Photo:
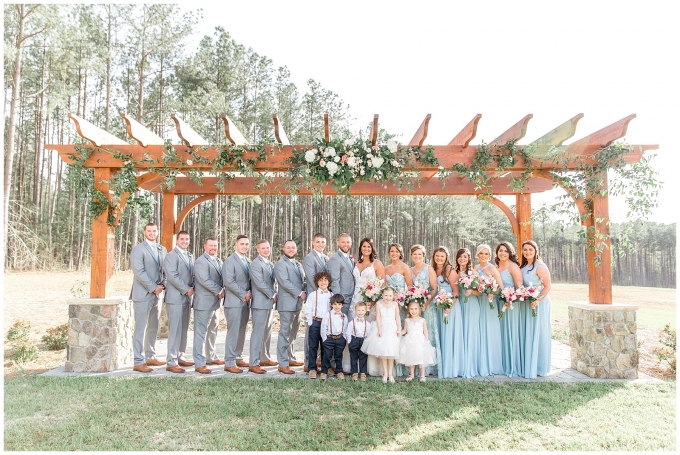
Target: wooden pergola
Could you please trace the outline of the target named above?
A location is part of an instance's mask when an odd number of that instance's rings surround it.
[[[520,160],[493,181],[491,190],[494,195],[516,195],[516,214],[498,198],[492,197],[490,201],[504,212],[509,220],[518,245],[532,237],[531,210],[531,194],[553,189],[552,167],[544,167],[539,159],[556,146],[573,159],[567,165],[567,169],[577,169],[578,161],[589,158],[597,151],[624,136],[633,114],[566,146],[561,145],[575,134],[576,126],[584,114],[578,114],[530,144],[535,152],[532,156],[534,171],[521,193],[511,190],[508,185],[511,176],[524,172],[524,162]],[[174,248],[176,236],[189,212],[199,204],[214,199],[218,195],[255,195],[267,192],[286,194],[290,192],[281,177],[274,177],[264,190],[256,188],[257,178],[240,176],[225,182],[222,190],[216,185],[219,177],[203,177],[201,186],[186,176],[178,176],[174,188],[162,189],[163,177],[149,170],[136,177],[139,188],[162,193],[162,222],[161,243],[169,250]],[[159,161],[166,152],[163,139],[123,113],[128,135],[137,143],[131,144],[74,115],[68,115],[74,122],[79,135],[90,142],[91,154],[83,165],[94,170],[95,189],[110,197],[109,182],[125,163],[113,156],[112,150],[131,156],[140,170],[154,168],[144,160],[147,156]],[[575,204],[582,215],[584,227],[594,227],[606,237],[600,265],[596,265],[596,251],[587,251],[589,298],[591,303],[612,304],[611,258],[607,250],[610,246],[608,196],[597,191],[587,196],[593,200],[590,212],[585,208],[585,199],[574,199]],[[436,175],[439,168],[417,164],[422,183],[407,194],[394,185],[377,182],[358,182],[350,188],[353,195],[481,195],[489,191],[479,188],[456,173],[449,174],[444,187]],[[111,279],[114,269],[114,226],[107,222],[108,213],[104,213],[93,220],[90,298],[107,298],[111,296]],[[434,154],[444,168],[449,169],[456,163],[470,165],[477,151],[478,145],[470,145],[482,116],[478,113],[448,144],[434,146]],[[279,146],[265,147],[269,155],[267,161],[258,161],[253,170],[265,174],[288,172],[293,148],[274,114],[274,130]],[[183,161],[192,159],[189,151],[201,147],[201,155],[209,159],[215,158],[219,152],[176,115],[172,115],[178,134],[184,144],[172,146]],[[524,137],[528,123],[533,116],[529,114],[496,138],[491,144],[502,145],[511,140],[519,141]],[[230,144],[248,146],[248,142],[227,116],[223,115],[225,134]],[[57,150],[65,163],[74,164],[73,156],[80,156],[74,144],[45,145],[45,149]],[[422,146],[427,136],[430,118],[428,114],[407,146]],[[628,163],[639,161],[645,151],[657,149],[659,145],[633,145],[633,151],[624,157]],[[168,165],[180,171],[210,171],[211,166],[200,163]],[[198,195],[178,213],[176,195]],[[378,132],[378,115],[374,116],[370,138],[376,144]],[[325,141],[330,141],[328,116],[324,115]],[[336,195],[331,184],[322,188],[323,195]],[[298,194],[311,195],[309,190],[302,188]],[[256,152],[248,152],[245,158],[258,156]],[[121,210],[128,195],[122,195]],[[607,177],[605,172],[602,178],[606,189]],[[313,146],[295,145],[300,148]]]

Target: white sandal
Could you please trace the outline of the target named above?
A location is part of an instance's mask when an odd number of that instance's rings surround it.
[[[426,382],[426,378],[424,377],[420,377],[420,382]]]
[[[407,382],[412,381],[414,378],[414,376],[409,376],[405,379],[406,381]]]

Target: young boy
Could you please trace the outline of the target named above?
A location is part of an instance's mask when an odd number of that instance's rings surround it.
[[[344,297],[340,294],[335,294],[330,298],[331,310],[326,312],[321,323],[321,334],[323,351],[321,379],[326,380],[328,372],[331,358],[335,359],[336,365],[342,365],[342,354],[346,344],[344,335],[347,325],[347,318],[341,310],[344,303]],[[344,379],[344,375],[341,370],[337,375],[337,379]]]
[[[347,341],[351,364],[352,380],[357,381],[360,372],[361,376],[361,381],[366,381],[367,365],[367,361],[368,355],[360,350],[367,333],[370,331],[371,323],[364,317],[367,310],[367,304],[364,302],[358,302],[355,306],[354,311],[356,316],[348,325],[345,332],[345,337]]]
[[[316,289],[308,297],[305,303],[305,316],[308,326],[308,348],[306,362],[308,369],[308,374],[310,379],[315,379],[317,376],[317,370],[316,361],[321,342],[321,325],[324,315],[330,311],[330,299],[332,294],[328,289],[331,279],[329,273],[322,271],[314,274],[314,282]],[[323,363],[323,349],[321,346],[321,357]]]

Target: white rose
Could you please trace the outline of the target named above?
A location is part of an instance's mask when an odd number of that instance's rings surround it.
[[[373,165],[371,160],[369,160],[367,164],[368,167],[372,167]]]
[[[374,157],[372,161],[373,166],[379,168],[380,168],[384,162],[384,159],[380,157]]]
[[[305,154],[305,160],[309,163],[313,162],[314,161],[316,157],[315,155],[317,151],[315,150],[317,149],[310,149],[312,150],[308,150]]]
[[[328,154],[325,156],[335,156],[336,154],[335,149],[332,147],[327,147],[325,150],[325,152]]]
[[[190,166],[194,163],[193,162],[191,159],[187,159],[189,160],[186,160],[186,164],[189,166]]]
[[[392,154],[396,152],[398,148],[398,144],[394,141],[395,140],[389,139],[386,144],[389,150]]]
[[[373,157],[373,156],[370,152],[367,156],[368,159],[372,159]]]
[[[351,147],[353,145],[354,141],[353,139],[346,139],[343,143],[345,147]]]
[[[399,162],[396,160],[392,160],[391,163],[393,167],[399,167]]]
[[[354,168],[356,165],[356,159],[355,157],[351,157],[347,159],[347,164],[350,168]]]
[[[332,162],[328,162],[327,164],[326,162],[326,167],[330,175],[333,176],[338,170],[338,166],[336,163]]]
[[[365,171],[363,169],[360,171],[360,175],[365,175]]]
[[[335,156],[333,160],[336,164],[337,163],[340,161],[340,157],[339,156]]]

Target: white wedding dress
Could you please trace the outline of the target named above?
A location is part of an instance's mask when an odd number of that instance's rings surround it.
[[[355,288],[353,297],[350,305],[349,314],[350,321],[355,317],[354,308],[355,308],[355,304],[363,300],[361,294],[361,289],[365,286],[367,281],[376,278],[376,274],[373,262],[360,273],[358,266],[354,267],[353,272],[355,280]],[[343,371],[351,371],[351,365],[348,347],[346,346],[343,352]],[[380,361],[375,357],[369,356],[367,365],[369,375],[374,375],[371,371],[371,365],[372,361],[377,364],[380,369],[380,374],[382,374],[382,369],[380,366]],[[367,318],[372,324],[375,320],[375,311],[371,311]]]

